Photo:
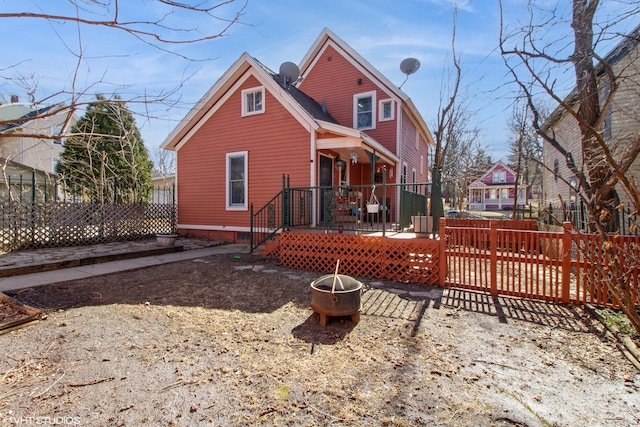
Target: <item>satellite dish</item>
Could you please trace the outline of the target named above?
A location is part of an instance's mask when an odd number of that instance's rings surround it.
[[[414,58],[406,58],[401,62],[400,66],[400,70],[405,74],[408,76],[414,73],[419,69],[420,65],[420,63],[418,59]]]
[[[298,66],[291,62],[285,62],[281,64],[279,71],[280,76],[284,79],[284,84],[290,84],[298,80],[300,73]]]
[[[414,58],[405,58],[400,64],[400,71],[406,75],[405,79],[399,87],[401,89],[404,84],[407,80],[409,76],[417,71],[420,67],[420,63],[418,59]]]

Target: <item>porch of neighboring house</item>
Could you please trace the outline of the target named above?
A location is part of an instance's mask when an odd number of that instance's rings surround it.
[[[617,308],[618,304],[610,292],[603,275],[615,274],[602,266],[609,265],[598,236],[577,233],[568,222],[562,232],[549,232],[537,231],[537,222],[529,220],[479,220],[442,218],[439,223],[440,235],[433,238],[410,232],[379,232],[359,233],[355,231],[292,229],[280,233],[261,250],[262,255],[276,257],[280,264],[287,267],[332,274],[339,259],[340,273],[364,279],[386,280],[443,287],[470,289],[494,295],[510,296],[566,304],[590,304]],[[615,241],[615,251],[627,254],[633,253],[632,259],[637,259],[640,254],[640,238],[633,236],[619,236]],[[631,295],[634,301],[638,302],[638,265],[627,263],[623,274],[633,279]],[[591,256],[585,256],[577,247],[587,248]]]
[[[500,187],[479,187],[469,188],[468,201],[469,210],[476,211],[484,211],[507,210],[512,209],[515,201],[515,188],[511,185]],[[518,189],[518,195],[517,200],[518,206],[525,206],[527,202],[525,195],[525,189]]]

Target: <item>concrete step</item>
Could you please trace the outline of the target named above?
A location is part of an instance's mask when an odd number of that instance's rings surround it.
[[[0,266],[0,277],[8,277],[75,267],[97,264],[114,261],[130,259],[158,255],[183,251],[184,247],[180,245],[166,247],[148,248],[132,251],[124,251],[92,256],[75,257],[71,256],[64,259],[51,261],[44,261],[33,263]]]

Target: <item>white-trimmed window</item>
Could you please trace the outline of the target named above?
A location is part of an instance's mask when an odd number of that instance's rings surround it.
[[[379,101],[379,116],[378,121],[383,122],[381,121],[386,121],[393,120],[394,118],[393,100],[389,99]]]
[[[422,155],[420,155],[420,174],[421,176],[424,175],[424,156]]]
[[[506,183],[506,171],[502,170],[500,171],[494,171],[493,174],[493,183]]]
[[[226,158],[226,179],[227,183],[226,188],[226,200],[228,210],[247,210],[248,187],[247,183],[248,169],[248,151],[227,153]]]
[[[375,129],[376,107],[376,92],[374,91],[354,95],[354,105],[353,109],[354,123],[354,128],[360,130]]]
[[[265,110],[264,105],[264,99],[265,91],[264,87],[257,87],[255,88],[246,89],[242,91],[242,116],[246,116],[264,113]]]

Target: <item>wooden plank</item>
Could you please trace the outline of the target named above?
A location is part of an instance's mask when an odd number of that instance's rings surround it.
[[[18,326],[38,320],[39,320],[44,316],[41,310],[25,305],[1,292],[0,293],[0,307],[2,315],[0,318],[0,331],[4,331],[9,329],[13,329]]]

